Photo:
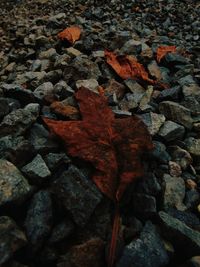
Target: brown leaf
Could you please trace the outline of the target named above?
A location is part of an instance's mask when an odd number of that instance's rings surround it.
[[[157,48],[157,61],[160,62],[163,57],[168,53],[176,52],[176,47],[174,46],[161,46]]]
[[[81,33],[81,29],[77,26],[72,26],[70,27],[69,27],[64,30],[58,34],[58,38],[62,40],[66,40],[72,44],[76,43],[74,42],[78,40],[79,40]]]
[[[134,79],[143,80],[151,84],[155,84],[157,82],[149,78],[149,76],[142,64],[141,64],[132,56],[122,55],[124,56],[118,56],[112,52],[105,50],[105,55],[107,62],[115,71],[122,79],[126,79],[130,78]]]
[[[61,115],[65,117],[69,117],[74,116],[79,114],[79,111],[74,107],[70,105],[66,105],[63,103],[59,101],[54,101],[50,106],[51,109],[57,114]]]

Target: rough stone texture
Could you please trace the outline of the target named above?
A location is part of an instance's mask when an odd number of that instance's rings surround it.
[[[182,138],[185,132],[185,131],[184,127],[174,122],[170,121],[165,121],[165,122],[162,127],[161,127],[159,131],[159,135],[165,140],[169,142],[169,141],[173,141]]]
[[[141,194],[137,193],[138,194],[133,194],[132,199],[132,203],[133,213],[144,218],[148,218],[155,214],[157,210],[156,203],[156,199],[152,196],[150,196],[145,194]]]
[[[45,240],[49,235],[52,227],[52,202],[50,193],[47,191],[39,191],[39,192],[35,194],[31,201],[27,214],[25,222],[26,234],[29,241],[33,246],[33,250],[36,250],[40,248]]]
[[[179,123],[190,130],[192,127],[193,119],[192,119],[190,110],[175,102],[169,101],[164,101],[159,104],[159,111],[169,120],[173,120],[171,121]]]
[[[50,95],[53,95],[53,92],[54,88],[52,83],[51,82],[47,82],[45,83],[44,83],[39,86],[34,90],[34,94],[38,99],[42,99]]]
[[[165,210],[169,209],[170,208],[176,208],[179,210],[184,210],[185,208],[184,203],[183,205],[183,200],[185,196],[185,185],[184,180],[180,177],[173,177],[167,174],[165,174],[163,180],[164,178],[165,185],[165,189],[163,203]]]
[[[0,206],[11,203],[15,204],[20,203],[21,203],[30,192],[31,188],[27,181],[18,169],[10,162],[6,160],[0,159]]]
[[[185,142],[187,150],[191,153],[191,155],[195,156],[196,157],[200,157],[200,139],[196,139],[196,138],[191,137],[187,139],[186,138]]]
[[[149,131],[151,135],[154,135],[158,133],[160,128],[163,124],[165,121],[165,117],[164,115],[151,112],[150,113],[146,113],[140,116],[140,117],[147,126]]]
[[[62,203],[66,210],[72,214],[73,219],[77,225],[83,226],[86,224],[95,208],[101,200],[102,196],[99,192],[95,185],[89,180],[83,174],[80,170],[73,166],[71,166],[68,171],[63,172],[63,173],[55,183],[55,193]]]
[[[11,259],[14,253],[21,248],[26,245],[27,241],[25,234],[20,230],[14,221],[10,218],[6,216],[1,216],[0,219],[0,264],[1,266],[10,259]]]
[[[174,218],[168,214],[162,211],[159,214],[161,227],[163,231],[163,236],[164,234],[165,238],[172,242],[173,245],[178,249],[182,251],[182,253],[188,257],[193,257],[191,256],[199,255],[200,251],[200,233],[197,231],[193,230],[185,224],[179,220]]]
[[[22,168],[22,172],[34,183],[41,183],[47,179],[51,174],[51,173],[42,157],[41,156],[39,153],[33,160]]]
[[[88,88],[89,89],[94,92],[98,93],[98,87],[99,85],[97,80],[93,79],[89,79],[87,80],[77,80],[76,82],[76,86],[78,89],[83,86],[84,87]]]
[[[176,162],[180,165],[183,170],[187,169],[187,168],[192,162],[192,158],[190,154],[187,150],[183,149],[178,146],[174,146],[170,148],[170,153],[172,157],[172,160]]]
[[[151,222],[147,222],[139,238],[133,241],[128,245],[126,246],[124,250],[121,258],[117,264],[116,266],[119,267],[150,267],[154,266],[155,267],[159,267],[167,265],[169,261],[169,258],[166,251],[164,247],[164,244],[156,228]]]

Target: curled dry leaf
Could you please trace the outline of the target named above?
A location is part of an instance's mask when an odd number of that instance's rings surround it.
[[[77,91],[75,96],[79,103],[80,110],[82,117],[82,121],[55,121],[44,117],[44,121],[52,132],[61,138],[64,142],[68,153],[72,156],[81,158],[91,163],[95,168],[95,172],[92,178],[99,189],[108,197],[113,200],[116,206],[116,210],[113,227],[112,237],[108,262],[108,266],[113,266],[115,255],[116,243],[120,225],[120,221],[118,204],[127,186],[137,178],[143,175],[143,167],[141,157],[153,148],[151,137],[145,125],[138,117],[134,116],[128,118],[116,119],[113,112],[107,103],[107,99],[103,94],[101,89],[99,95],[83,87]]]
[[[79,40],[81,34],[81,30],[80,27],[76,26],[73,26],[69,27],[64,30],[58,34],[58,38],[62,40],[66,40],[72,44],[76,43],[74,42],[78,40]]]
[[[105,50],[105,55],[107,63],[109,64],[122,79],[126,79],[130,78],[134,79],[143,80],[149,83],[150,84],[156,84],[156,81],[149,78],[149,74],[148,73],[143,66],[143,65],[138,62],[137,59],[132,56],[125,55],[121,55],[119,56],[114,53],[107,50]]]
[[[161,46],[157,48],[157,61],[160,62],[163,57],[168,53],[176,52],[176,47],[174,46]]]
[[[50,106],[51,109],[57,114],[61,115],[65,117],[69,117],[73,116],[78,115],[79,112],[78,112],[77,108],[74,107],[70,105],[66,105],[63,103],[59,101],[54,101]]]

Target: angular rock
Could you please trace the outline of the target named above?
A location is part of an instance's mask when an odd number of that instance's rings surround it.
[[[51,173],[42,157],[40,156],[42,155],[38,154],[37,155],[31,162],[26,165],[21,169],[24,174],[33,184],[37,184],[37,183],[41,184],[43,182],[47,180],[47,179],[51,174]]]
[[[153,196],[155,197],[159,195],[161,191],[161,187],[155,175],[153,174],[149,174],[151,175],[145,175],[145,177],[139,181],[137,185],[137,189],[136,189],[138,193],[143,193],[148,195]]]
[[[169,101],[164,101],[159,104],[159,111],[169,120],[179,123],[184,126],[188,129],[191,129],[192,127],[193,119],[192,119],[190,110],[175,102]]]
[[[165,193],[164,191],[163,201],[164,209],[167,210],[170,208],[176,208],[179,210],[185,210],[186,207],[184,206],[183,202],[185,195],[185,183],[183,179],[179,177],[173,177],[168,174],[165,174],[163,178],[165,183]]]
[[[62,163],[66,164],[66,165],[70,163],[71,161],[67,156],[65,153],[51,153],[47,154],[44,158],[44,159],[49,169],[52,171],[59,167]]]
[[[181,176],[182,172],[180,165],[178,163],[171,161],[169,161],[169,174],[173,177],[177,177]]]
[[[166,239],[170,241],[175,247],[177,249],[187,257],[191,257],[197,255],[199,255],[200,251],[200,234],[199,232],[194,230],[189,227],[184,223],[177,219],[162,211],[159,214],[161,227],[163,231],[162,232]]]
[[[30,127],[36,120],[39,114],[39,106],[38,104],[29,104],[23,109],[18,109],[13,111],[4,117],[4,118],[0,125],[0,137],[11,134],[12,135],[17,136],[25,133],[26,130],[30,128]],[[33,105],[36,109],[37,110],[33,110]],[[30,105],[32,105],[32,109],[31,107]]]
[[[192,162],[192,158],[190,154],[187,150],[183,149],[178,146],[173,146],[172,148],[171,146],[169,150],[172,157],[172,160],[179,164],[183,170],[185,170],[189,167]]]
[[[162,78],[162,74],[160,69],[156,61],[154,60],[149,64],[148,65],[148,70],[152,77],[153,77],[160,81]]]
[[[157,98],[160,101],[168,101],[166,100],[174,101],[178,100],[180,95],[181,89],[181,87],[180,86],[177,86],[170,88],[166,90],[162,90]]]
[[[152,150],[152,155],[158,162],[163,163],[169,163],[167,162],[171,159],[169,154],[168,154],[166,150],[166,146],[162,143],[157,141],[153,141],[154,147],[153,152]]]
[[[9,105],[9,103],[7,99],[5,98],[0,98],[0,120],[6,115],[8,114],[10,110]]]
[[[24,201],[27,196],[30,192],[31,188],[27,181],[21,173],[13,164],[8,161],[0,159],[0,206],[2,206],[6,204],[18,204]]]
[[[148,128],[149,131],[151,135],[154,135],[158,133],[160,128],[163,124],[165,121],[165,117],[164,115],[151,112],[150,113],[146,113],[139,116],[141,118]]]
[[[116,265],[116,267],[153,267],[160,267],[165,266],[167,265],[169,261],[169,257],[166,250],[165,251],[164,243],[155,227],[149,220],[145,225],[143,229],[139,238],[135,240],[133,240],[130,244],[126,246],[123,252],[122,256],[119,261]]]
[[[52,83],[51,82],[47,82],[42,84],[34,90],[34,93],[35,97],[36,97],[41,100],[45,98],[45,97],[52,96],[53,94],[54,88]]]
[[[122,99],[125,93],[125,91],[126,89],[124,85],[118,82],[113,79],[112,78],[109,82],[108,86],[105,89],[105,95],[109,97],[115,95],[117,100],[118,100]]]
[[[177,64],[188,64],[189,60],[189,59],[180,55],[176,53],[167,53],[165,57],[165,59],[168,63]]]
[[[66,219],[61,222],[54,227],[52,231],[52,233],[50,237],[48,242],[51,244],[53,244],[62,241],[62,240],[67,238],[73,233],[74,229],[74,225],[71,220],[66,218]]]
[[[20,230],[14,221],[10,218],[6,216],[1,216],[0,219],[0,266],[5,266],[1,264],[3,264],[13,257],[13,254],[21,248],[26,245],[27,241],[25,234]]]
[[[200,97],[200,87],[196,84],[191,84],[187,85],[184,85],[182,89],[183,94],[185,98],[192,96],[199,97]]]
[[[28,208],[28,210],[25,222],[26,234],[29,241],[33,246],[33,250],[36,250],[40,248],[43,244],[46,239],[49,235],[52,227],[52,221],[53,217],[52,210],[52,202],[50,193],[47,191],[38,191],[34,196],[31,201],[30,205]]]
[[[153,196],[145,195],[147,194],[142,194],[136,193],[138,194],[133,194],[132,199],[132,203],[131,207],[133,208],[134,213],[143,218],[148,218],[155,214],[157,210],[156,204],[156,200]]]
[[[76,82],[76,86],[78,89],[83,86],[84,87],[94,92],[98,93],[98,90],[97,90],[99,86],[98,81],[94,79],[89,79],[85,80],[77,80]]]
[[[67,84],[66,82],[61,80],[62,81],[60,81],[56,84],[54,85],[54,89],[53,91],[56,96],[58,96],[59,100],[62,100],[70,96],[74,93],[73,89],[68,85]]]
[[[101,202],[102,196],[98,190],[93,182],[87,179],[80,170],[73,166],[69,166],[71,167],[66,171],[56,180],[55,185],[55,191],[56,197],[60,200],[63,205],[65,209],[71,213],[73,219],[77,225],[83,226],[86,224],[97,205]]]
[[[183,136],[185,132],[185,128],[182,126],[172,121],[165,121],[161,128],[160,129],[158,134],[163,138],[164,138],[164,140],[168,142],[173,141],[178,139],[182,139]]]
[[[142,44],[141,41],[137,41],[137,40],[132,39],[128,41],[127,41],[120,50],[121,53],[125,54],[136,55],[140,53],[142,48]]]
[[[200,139],[197,139],[193,137],[189,137],[189,138],[185,140],[185,144],[187,149],[190,154],[191,152],[191,155],[196,157],[200,157]]]

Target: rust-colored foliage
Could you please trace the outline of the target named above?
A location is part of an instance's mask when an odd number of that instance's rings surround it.
[[[64,40],[66,40],[72,44],[76,43],[74,42],[78,40],[79,40],[81,33],[81,29],[77,26],[72,26],[70,27],[69,27],[64,30],[58,34],[59,39]]]
[[[78,112],[77,108],[74,107],[70,105],[65,105],[61,102],[59,101],[54,101],[50,106],[53,111],[57,114],[61,115],[65,117],[70,117],[78,114]]]
[[[160,62],[163,57],[168,53],[176,52],[176,47],[174,46],[161,46],[157,48],[157,61]]]
[[[141,156],[153,148],[150,135],[145,125],[138,117],[134,116],[128,118],[116,119],[112,111],[107,103],[107,99],[103,94],[101,90],[99,95],[83,87],[77,91],[75,96],[79,103],[82,121],[57,121],[46,118],[44,118],[45,123],[48,125],[49,129],[63,140],[66,146],[67,152],[72,156],[81,158],[93,164],[96,170],[92,178],[100,190],[115,203],[116,207],[115,219],[114,220],[112,237],[108,262],[108,266],[113,266],[117,239],[117,235],[119,231],[120,221],[118,204],[127,186],[137,178],[143,175],[143,169],[141,160]]]
[[[157,82],[149,78],[148,72],[145,69],[142,64],[139,63],[133,56],[125,55],[121,55],[119,56],[114,53],[107,50],[105,50],[105,55],[107,62],[115,71],[122,79],[126,79],[130,78],[134,79],[143,80],[151,84],[155,84]]]

